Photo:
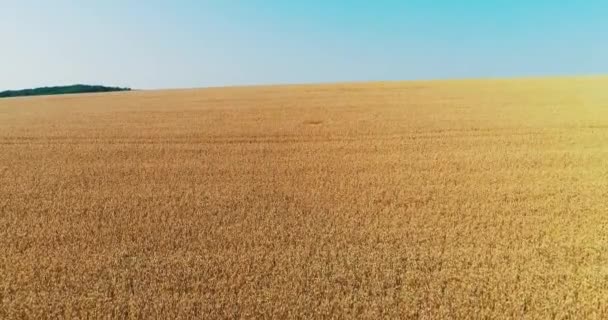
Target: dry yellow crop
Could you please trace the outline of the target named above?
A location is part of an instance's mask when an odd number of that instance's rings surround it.
[[[0,100],[0,318],[127,318],[131,319],[242,318],[607,318],[608,313],[608,77],[449,81],[260,87],[118,93]]]

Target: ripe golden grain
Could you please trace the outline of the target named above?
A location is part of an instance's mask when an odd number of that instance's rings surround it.
[[[0,103],[0,318],[166,318],[496,318],[607,318],[608,306],[608,78],[563,78],[552,79],[422,82],[231,88],[9,99]]]

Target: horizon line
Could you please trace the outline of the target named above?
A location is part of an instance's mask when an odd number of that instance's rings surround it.
[[[387,80],[344,80],[312,82],[264,83],[259,83],[223,85],[217,85],[182,87],[137,88],[137,87],[113,85],[79,83],[52,85],[46,85],[37,87],[1,90],[0,92],[16,91],[45,88],[62,87],[66,87],[78,85],[91,86],[97,86],[123,88],[128,88],[128,91],[85,93],[77,93],[69,95],[90,94],[117,93],[126,93],[132,91],[176,91],[231,88],[281,87],[301,86],[338,85],[369,84],[394,83],[418,83],[441,82],[491,81],[535,80],[590,78],[608,78],[608,73],[587,73],[585,74],[566,74],[552,75],[496,76],[474,77],[456,77],[417,79]]]

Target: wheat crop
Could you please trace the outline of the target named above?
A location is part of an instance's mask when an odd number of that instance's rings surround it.
[[[608,318],[608,81],[607,77],[409,82],[221,88],[22,98],[0,100],[0,319],[89,318],[119,319],[260,318],[421,318],[573,318]]]

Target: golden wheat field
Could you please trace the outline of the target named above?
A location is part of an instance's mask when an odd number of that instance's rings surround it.
[[[400,318],[409,319],[476,318],[608,318],[608,77],[407,82],[219,88],[6,99],[0,101],[0,319],[91,318],[117,319],[262,318]]]

